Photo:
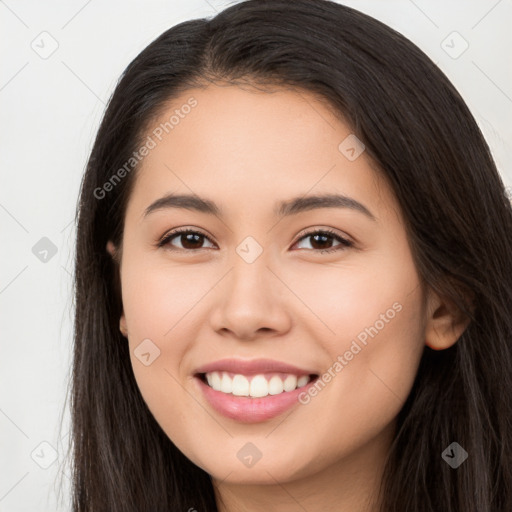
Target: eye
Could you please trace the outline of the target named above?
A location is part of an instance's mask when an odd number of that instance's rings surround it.
[[[211,239],[206,235],[200,232],[186,228],[179,228],[167,234],[157,243],[158,247],[165,247],[171,250],[194,250],[203,249],[204,239],[211,243]],[[353,246],[352,242],[342,237],[333,231],[328,229],[307,232],[301,236],[301,237],[294,245],[298,244],[303,240],[312,239],[313,243],[310,245],[314,252],[333,252],[342,250]],[[171,242],[176,238],[180,241],[180,247],[174,247]],[[332,240],[338,240],[339,244],[332,247]]]
[[[200,232],[185,228],[179,228],[165,235],[158,243],[158,247],[169,246],[169,250],[185,250],[202,249],[202,244],[204,239],[211,241],[206,235]],[[176,237],[180,241],[181,247],[172,247],[171,241]]]
[[[302,236],[294,245],[298,244],[301,241],[309,238],[315,241],[310,245],[314,251],[331,252],[340,251],[353,246],[353,242],[346,239],[337,234],[334,231],[327,229],[311,231]],[[339,244],[333,247],[328,247],[332,243],[332,239],[339,241]]]

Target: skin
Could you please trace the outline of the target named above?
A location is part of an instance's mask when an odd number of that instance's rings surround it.
[[[440,351],[455,343],[466,325],[449,305],[422,285],[411,255],[400,208],[391,190],[365,151],[352,162],[337,147],[351,132],[350,127],[335,118],[328,106],[312,93],[278,88],[270,93],[232,86],[211,85],[202,89],[192,89],[175,98],[154,122],[163,122],[192,96],[199,102],[144,159],[127,206],[122,249],[109,242],[107,250],[120,260],[123,309],[119,327],[128,340],[135,378],[148,407],[170,439],[193,462],[212,475],[220,511],[376,511],[378,503],[372,497],[381,479],[384,461],[394,433],[396,417],[411,390],[424,345]],[[300,404],[276,418],[251,425],[223,417],[209,406],[192,375],[198,366],[226,357],[277,359],[324,374],[359,334],[374,323],[397,302],[402,308],[307,405]],[[321,208],[282,218],[275,216],[273,206],[281,200],[321,193],[341,193],[361,202],[375,217],[375,221],[350,208]],[[224,212],[223,217],[177,208],[161,209],[142,217],[147,206],[169,192],[194,194],[215,201]],[[209,236],[187,246],[187,239],[178,235],[163,248],[156,245],[161,236],[180,226],[197,230]],[[160,356],[146,367],[133,353],[143,339],[149,339],[160,349]],[[354,243],[353,247],[343,247],[335,237],[326,239],[323,246],[302,234],[307,227],[309,232],[329,228]],[[264,250],[250,265],[235,250],[250,235]],[[236,453],[249,441],[263,454],[252,468],[241,463]],[[321,247],[339,249],[334,252],[321,252]]]

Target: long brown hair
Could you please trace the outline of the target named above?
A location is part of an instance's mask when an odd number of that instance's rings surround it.
[[[143,400],[134,378],[127,343],[118,330],[122,308],[118,267],[105,250],[108,239],[121,245],[125,210],[137,170],[137,165],[104,194],[97,193],[130,158],[145,137],[147,126],[163,106],[183,91],[217,81],[235,84],[272,84],[312,91],[327,102],[351,127],[392,188],[400,204],[418,272],[427,285],[456,304],[471,320],[467,329],[452,348],[440,351],[425,348],[414,386],[400,414],[382,485],[383,512],[499,512],[512,511],[512,208],[485,139],[460,95],[444,74],[412,42],[379,21],[346,6],[324,0],[250,0],[233,5],[212,18],[182,22],[163,33],[128,65],[111,97],[96,138],[83,179],[77,211],[74,348],[71,395],[72,501],[73,512],[161,512],[194,510],[217,511],[211,477],[185,457],[160,428]],[[454,441],[467,451],[468,459],[455,470],[440,455]]]

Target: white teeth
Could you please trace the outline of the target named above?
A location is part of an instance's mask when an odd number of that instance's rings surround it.
[[[213,389],[219,391],[221,390],[221,377],[218,372],[213,372],[213,374],[211,374],[211,377],[212,383],[210,384]]]
[[[297,383],[297,387],[301,387],[305,385],[309,382],[309,376],[302,376],[298,378]]]
[[[268,384],[268,388],[269,392],[270,395],[274,395],[282,393],[284,391],[284,387],[283,382],[281,378],[277,376],[273,376],[270,380]]]
[[[310,377],[306,375],[298,377],[294,375],[290,374],[284,379],[277,375],[273,375],[268,381],[264,374],[254,375],[252,379],[240,374],[236,374],[232,377],[226,372],[215,372],[206,373],[206,379],[210,387],[217,391],[238,396],[247,396],[258,398],[292,391],[299,387],[303,387],[310,381]]]
[[[290,376],[287,376],[284,382],[284,390],[287,391],[291,391],[297,388],[297,377],[293,375],[288,375]]]
[[[231,393],[232,391],[232,380],[225,372],[222,376],[221,382],[221,386],[220,390],[224,393]]]
[[[249,396],[250,389],[250,385],[249,381],[245,376],[237,374],[234,377],[232,381],[232,394],[238,396]]]
[[[249,396],[254,397],[263,397],[268,395],[268,383],[263,375],[257,375],[252,378],[250,385],[250,391]]]

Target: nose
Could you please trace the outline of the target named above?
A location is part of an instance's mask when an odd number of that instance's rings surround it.
[[[224,336],[230,336],[242,340],[252,340],[263,337],[271,337],[281,335],[287,332],[291,327],[290,306],[291,294],[276,275],[278,272],[268,266],[268,262],[263,253],[256,261],[249,263],[236,255],[233,260],[233,266],[215,289],[214,308],[211,317],[212,328],[218,333]]]

